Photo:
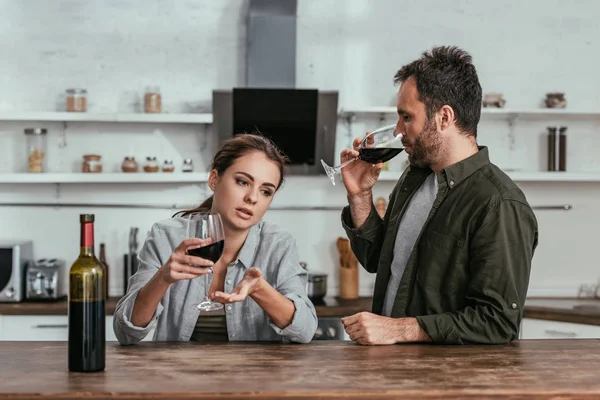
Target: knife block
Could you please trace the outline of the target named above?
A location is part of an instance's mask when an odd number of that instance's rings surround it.
[[[351,300],[358,299],[359,295],[359,282],[358,265],[353,263],[350,267],[340,266],[339,271],[339,298],[345,300]]]

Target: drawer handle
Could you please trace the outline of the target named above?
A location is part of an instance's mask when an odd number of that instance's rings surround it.
[[[546,333],[553,336],[570,337],[577,337],[577,334],[574,332],[561,331],[553,330],[545,330]]]
[[[68,324],[37,324],[39,325],[35,325],[34,328],[68,328]]]

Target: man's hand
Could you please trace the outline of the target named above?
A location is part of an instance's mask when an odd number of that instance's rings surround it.
[[[350,339],[362,345],[387,345],[405,342],[419,342],[432,341],[420,326],[415,318],[393,318],[380,316],[369,312],[363,312],[344,318],[341,320]]]

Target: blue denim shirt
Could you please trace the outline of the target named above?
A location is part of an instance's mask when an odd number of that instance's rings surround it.
[[[311,341],[317,328],[317,319],[315,307],[307,297],[307,272],[301,268],[295,240],[289,233],[266,221],[262,221],[250,229],[248,236],[238,255],[238,259],[230,264],[227,269],[224,290],[228,293],[239,283],[247,269],[251,267],[260,268],[266,281],[283,295],[294,303],[295,311],[291,324],[283,329],[278,328],[256,302],[248,297],[243,302],[228,304],[225,309],[229,341],[288,341],[306,343]],[[139,265],[136,273],[130,278],[127,292],[116,305],[113,323],[115,334],[120,344],[133,344],[139,342],[154,329],[154,341],[189,341],[200,313],[197,307],[207,293],[203,276],[190,280],[177,281],[170,286],[160,302],[150,323],[144,327],[133,326],[131,316],[138,293],[168,259],[174,250],[186,237],[187,218],[171,218],[154,224],[138,256]]]

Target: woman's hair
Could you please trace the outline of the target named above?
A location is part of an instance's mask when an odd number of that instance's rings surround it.
[[[280,171],[280,178],[277,189],[283,184],[285,171],[285,164],[289,161],[286,155],[269,139],[257,133],[242,133],[224,141],[221,147],[215,155],[212,164],[211,170],[216,170],[220,176],[241,157],[249,153],[256,151],[263,153],[266,157],[277,165]],[[180,211],[173,215],[182,217],[199,212],[207,212],[211,210],[213,202],[213,194],[199,206],[193,209]]]

